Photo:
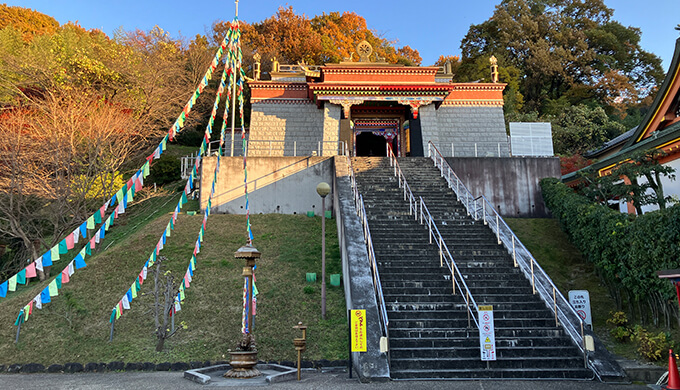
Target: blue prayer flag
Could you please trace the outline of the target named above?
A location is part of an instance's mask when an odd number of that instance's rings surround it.
[[[81,237],[86,238],[87,236],[87,221],[86,221],[82,223],[79,228],[80,229]]]
[[[82,255],[80,253],[76,256],[75,261],[75,267],[76,269],[80,269],[86,267],[86,264]]]
[[[127,294],[126,292],[127,299],[128,297],[128,302],[132,302],[133,298],[132,297],[132,293],[131,289],[128,289]]]
[[[51,300],[49,292],[49,287],[45,287],[45,289],[41,292],[40,297],[41,295],[41,300],[42,304],[48,303],[52,301]]]
[[[50,266],[53,264],[51,258],[51,251],[49,251],[42,255],[42,263],[44,267],[49,266]]]
[[[5,298],[7,294],[8,286],[8,282],[6,281],[1,284],[0,285],[0,297]]]

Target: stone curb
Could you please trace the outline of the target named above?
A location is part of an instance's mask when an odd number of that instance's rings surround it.
[[[223,365],[228,365],[228,361],[210,361],[172,362],[155,363],[147,362],[137,363],[118,361],[114,361],[107,363],[99,362],[81,363],[71,362],[63,364],[52,364],[46,367],[44,365],[36,363],[0,365],[0,374],[7,373],[19,373],[23,374],[46,373],[66,373],[132,371],[192,371],[207,367]],[[333,361],[325,360],[319,360],[317,361],[302,361],[301,367],[304,369],[320,369],[334,367],[347,367],[348,360],[337,360]],[[266,364],[296,368],[296,363],[292,361],[276,361],[272,360],[267,362],[259,361],[258,364]]]

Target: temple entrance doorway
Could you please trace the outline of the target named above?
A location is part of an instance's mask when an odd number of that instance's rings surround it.
[[[356,156],[386,156],[386,145],[387,141],[383,135],[376,135],[369,131],[364,132],[360,132],[356,134],[355,142],[356,146]]]
[[[389,144],[396,155],[399,156],[399,141],[400,139],[399,134],[401,127],[401,121],[397,118],[363,118],[353,121],[353,132],[354,136],[353,143],[355,156],[387,156],[386,145]]]

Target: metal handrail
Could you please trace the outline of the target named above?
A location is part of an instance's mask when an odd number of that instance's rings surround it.
[[[420,220],[423,225],[423,219],[427,217],[427,223],[429,231],[430,244],[434,238],[439,250],[440,260],[440,267],[443,267],[443,263],[445,262],[450,271],[453,285],[453,294],[455,295],[456,287],[465,298],[468,315],[468,327],[472,326],[469,319],[473,319],[477,328],[480,328],[477,318],[479,313],[478,306],[467,285],[462,275],[441,234],[422,197],[419,197],[420,201]],[[456,274],[461,282],[456,284]],[[474,312],[470,309],[474,307]]]
[[[478,307],[467,285],[437,227],[422,197],[420,197],[420,202],[416,203],[415,198],[399,166],[396,158],[390,145],[387,143],[387,154],[390,160],[390,164],[395,167],[394,172],[395,176],[399,178],[399,187],[403,187],[405,192],[404,201],[408,198],[410,211],[411,209],[411,199],[414,199],[414,204],[415,218],[421,225],[426,222],[428,226],[430,244],[433,244],[432,239],[434,238],[439,249],[440,261],[440,267],[442,267],[445,260],[451,274],[452,282],[452,292],[455,296],[456,288],[458,288],[466,303],[466,309],[468,316],[468,327],[472,326],[470,320],[473,319],[477,328],[481,332],[477,318],[478,316]],[[456,275],[458,275],[460,282],[456,284]],[[418,212],[418,203],[420,206],[420,212]],[[427,214],[427,219],[425,216],[425,211]]]
[[[503,244],[512,256],[515,267],[519,267],[527,278],[531,280],[532,288],[534,294],[538,293],[548,307],[554,312],[556,328],[561,323],[567,333],[582,352],[587,366],[587,351],[585,345],[585,323],[555,285],[551,279],[506,223],[486,197],[482,195],[473,199],[471,193],[458,177],[431,140],[428,144],[428,157],[433,160],[435,167],[439,168],[441,173],[466,208],[468,214],[478,221],[482,219],[484,224],[489,226],[496,235],[498,244]]]
[[[378,305],[378,309],[381,320],[381,326],[384,338],[389,336],[389,319],[387,315],[387,311],[377,264],[377,260],[373,246],[371,232],[369,226],[363,198],[359,193],[350,157],[347,157],[348,165],[348,173],[350,177],[351,185],[355,204],[355,208],[362,224],[365,241],[367,248],[370,266],[372,271],[373,283]]]
[[[322,156],[324,152],[329,153],[333,153],[336,155],[348,155],[347,143],[343,141],[306,141],[272,140],[259,140],[246,138],[246,154],[249,156],[254,153],[261,156],[286,156],[307,156],[315,154],[318,156]],[[217,150],[211,146],[220,142],[218,141],[209,142],[208,151],[209,155],[212,149]],[[228,147],[231,143],[230,139],[224,142],[228,146],[223,148],[225,155],[227,154]],[[241,140],[235,140],[234,143],[240,145]],[[242,152],[236,151],[235,155],[242,155]]]

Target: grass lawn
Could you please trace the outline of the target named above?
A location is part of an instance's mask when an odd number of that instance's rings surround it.
[[[155,352],[154,324],[150,311],[153,276],[149,276],[142,286],[140,295],[116,323],[114,342],[108,343],[110,311],[128,289],[152,251],[170,218],[180,194],[144,198],[144,192],[140,192],[133,205],[115,223],[92,257],[86,259],[88,266],[76,272],[54,300],[35,312],[22,327],[20,344],[13,344],[16,331],[14,321],[20,309],[50,282],[34,282],[0,301],[0,364],[24,363],[61,364],[68,362],[164,362],[206,360],[226,360],[228,348],[233,348],[240,335],[243,279],[240,275],[243,264],[234,259],[234,252],[246,243],[245,216],[214,214],[210,216],[191,286],[186,291],[186,300],[177,316],[177,326],[187,326],[166,342],[164,352]],[[254,330],[261,360],[293,360],[295,355],[292,339],[299,336],[292,327],[301,321],[308,326],[308,346],[303,359],[347,359],[347,329],[344,295],[341,287],[332,287],[327,282],[327,320],[320,320],[320,281],[309,286],[304,279],[307,272],[321,273],[321,219],[286,215],[254,215],[251,219],[255,237],[253,244],[263,254],[256,271],[258,298]],[[182,278],[191,256],[203,216],[181,214],[161,254],[168,258],[166,265],[178,281]],[[334,220],[327,220],[327,274],[341,273],[340,254]],[[64,267],[75,253],[70,253],[55,264],[53,275]],[[185,205],[185,211],[197,206],[195,202]]]
[[[622,344],[614,342],[610,336],[606,320],[610,318],[610,311],[616,311],[615,301],[611,297],[606,287],[601,284],[592,264],[586,261],[577,248],[572,245],[567,236],[560,228],[555,219],[533,219],[509,218],[505,221],[536,259],[541,266],[548,274],[565,297],[568,298],[568,290],[589,290],[594,331],[612,352],[631,358],[635,357],[635,349],[632,344]]]

